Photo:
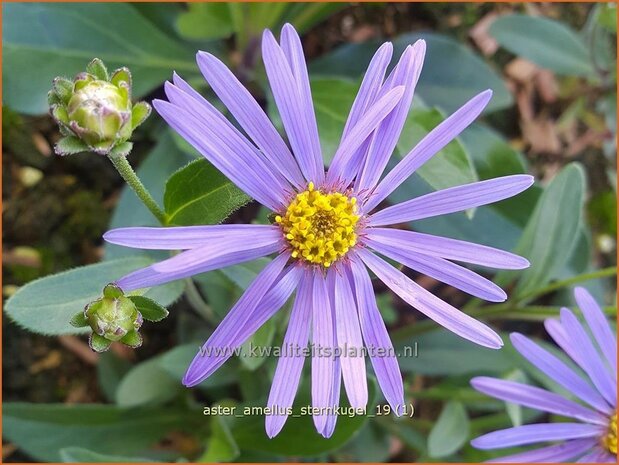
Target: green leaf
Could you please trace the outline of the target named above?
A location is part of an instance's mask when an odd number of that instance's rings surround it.
[[[111,345],[112,341],[107,339],[106,338],[95,333],[91,333],[88,341],[90,348],[94,351],[99,353],[107,351]]]
[[[306,383],[297,395],[294,410],[298,417],[290,416],[280,434],[273,439],[269,439],[265,432],[263,415],[244,415],[240,418],[234,418],[232,433],[239,447],[244,450],[267,452],[289,456],[314,456],[327,453],[337,449],[354,437],[366,423],[368,419],[367,415],[339,416],[335,430],[332,436],[326,440],[316,432],[311,415],[304,414],[300,409],[311,404],[308,386]],[[376,399],[377,386],[374,378],[368,378],[369,390],[368,413],[373,413]],[[342,401],[341,406],[347,405]],[[241,410],[236,413],[243,414]]]
[[[82,140],[75,136],[66,136],[57,141],[54,147],[56,154],[63,156],[70,155],[78,153],[86,152],[90,150],[89,148]]]
[[[343,129],[349,112],[359,86],[355,81],[338,79],[312,78],[311,82],[312,94],[323,156],[325,163],[329,165],[339,145]],[[274,105],[270,105],[270,109],[274,109]],[[271,110],[272,116],[275,110]]]
[[[221,222],[234,211],[249,201],[249,197],[241,191],[205,159],[192,162],[172,175],[166,183],[164,198],[164,205],[169,225],[189,225],[216,224]]]
[[[190,363],[199,352],[201,343],[190,343],[178,346],[162,355],[158,360],[161,368],[169,375],[179,382],[183,377]],[[238,366],[231,360],[229,360],[198,386],[203,389],[225,386],[235,382],[238,374]]]
[[[86,67],[86,72],[95,76],[97,79],[106,81],[109,80],[109,76],[108,71],[106,67],[102,61],[98,58],[94,58]]]
[[[163,198],[164,184],[162,180],[168,177],[182,166],[186,164],[190,157],[178,148],[174,141],[171,130],[166,130],[154,148],[148,156],[140,165],[137,170],[137,175],[156,201],[161,204]],[[141,202],[129,186],[125,186],[111,220],[110,229],[134,226],[160,226],[157,220]],[[105,260],[141,254],[163,259],[169,257],[168,252],[138,250],[107,243],[105,243]]]
[[[558,21],[546,18],[529,16],[520,14],[501,16],[491,24],[489,31],[498,43],[513,53],[531,61],[541,67],[549,69],[559,74],[574,75],[590,75],[593,71],[587,47],[576,33]]]
[[[144,319],[153,322],[157,322],[167,317],[169,313],[167,309],[163,307],[153,300],[142,296],[128,296],[131,301],[133,302],[137,309],[142,315]]]
[[[579,238],[578,233],[581,223],[585,189],[585,176],[582,168],[578,164],[572,163],[564,168],[550,183],[541,196],[514,252],[525,257],[532,263],[529,268],[519,273],[519,281],[515,291],[516,296],[522,296],[543,286],[552,280],[567,262]],[[514,276],[513,272],[502,272],[496,282],[504,283]]]
[[[147,458],[131,457],[97,453],[87,449],[78,447],[68,447],[60,450],[59,453],[61,461],[65,463],[127,463],[156,462],[156,461]]]
[[[393,41],[394,49],[394,57],[399,57],[407,45],[414,43],[418,39],[425,39],[427,46],[427,51],[423,69],[415,91],[428,106],[438,108],[450,114],[479,92],[491,88],[495,94],[485,110],[489,112],[508,107],[512,104],[512,97],[500,76],[473,51],[450,37],[429,32],[400,35]],[[347,77],[357,79],[363,75],[371,58],[382,42],[375,40],[360,44],[349,44],[342,46],[312,62],[309,70],[315,76]],[[457,72],[454,72],[454,64],[457,64]]]
[[[131,368],[131,364],[125,359],[121,358],[111,351],[100,354],[97,366],[97,377],[98,383],[106,398],[108,400],[113,402],[115,400],[117,387],[124,376]]]
[[[90,324],[89,323],[83,311],[80,311],[73,316],[70,321],[71,325],[79,328],[88,326]]]
[[[131,124],[133,130],[140,125],[147,119],[151,112],[151,107],[147,102],[141,101],[133,105],[132,110]]]
[[[239,449],[234,439],[226,422],[226,419],[218,415],[211,417],[210,427],[211,425],[211,435],[208,440],[206,450],[202,457],[197,461],[201,463],[228,462],[232,461],[238,457],[240,453]]]
[[[271,318],[260,327],[242,346],[242,352],[244,355],[240,357],[241,362],[243,366],[251,371],[254,371],[266,361],[268,357],[263,355],[264,351],[270,349],[276,330],[276,326],[273,318]]]
[[[171,69],[194,73],[196,69],[192,50],[183,46],[159,30],[128,3],[77,3],[72,5],[59,3],[13,3],[3,8],[3,66],[10,71],[3,79],[4,103],[19,112],[31,114],[41,114],[47,111],[46,96],[54,77],[61,75],[72,76],[84,70],[89,61],[95,56],[101,59],[112,69],[130,65],[134,80],[133,94],[137,97],[144,95],[159,85],[170,76]]]
[[[436,190],[477,181],[477,175],[471,161],[463,147],[458,140],[454,140],[422,166],[417,173]],[[436,109],[426,109],[415,107],[409,113],[397,146],[400,157],[404,156],[426,135],[444,119],[443,115]]]
[[[128,258],[113,260],[77,268],[33,281],[20,288],[6,303],[5,311],[11,319],[19,325],[33,332],[46,335],[81,334],[90,332],[88,328],[75,328],[70,322],[72,317],[89,303],[101,297],[102,290],[105,285],[136,269],[148,266],[154,261],[143,256],[137,256]],[[169,305],[179,297],[183,289],[183,282],[174,282],[148,290],[144,295],[165,305]]]
[[[505,402],[505,407],[508,414],[512,422],[512,426],[521,426],[523,423],[523,417],[522,406],[518,404],[510,402]],[[519,369],[514,369],[507,374],[504,379],[524,384],[526,384],[527,378],[523,371]]]
[[[141,346],[143,342],[143,339],[141,335],[137,330],[132,330],[134,331],[129,331],[126,335],[121,338],[119,342],[120,342],[132,348],[137,348]]]
[[[440,328],[412,337],[405,335],[406,327],[392,332],[392,339],[399,358],[399,365],[402,371],[433,376],[440,375],[456,376],[457,375],[486,373],[491,374],[497,374],[505,371],[505,367],[511,365],[511,359],[500,350],[491,350],[474,344],[444,329]],[[454,358],[454,353],[460,354]]]
[[[61,404],[37,404],[4,402],[3,407],[3,434],[6,439],[14,443],[27,454],[40,461],[57,462],[61,460],[60,450],[67,447],[81,447],[100,454],[131,455],[139,453],[160,439],[172,429],[182,429],[191,427],[195,415],[169,408],[161,409],[125,409],[110,405],[84,404],[69,405]]]
[[[470,424],[466,410],[460,402],[448,402],[441,412],[437,421],[431,431],[428,437],[428,453],[431,458],[439,458],[448,456],[459,450],[463,446],[469,435]]]
[[[225,38],[231,35],[234,31],[230,9],[227,3],[188,3],[187,7],[187,11],[179,15],[177,19],[177,28],[180,35],[189,39],[212,39]]]
[[[178,381],[169,375],[165,370],[160,367],[160,358],[153,358],[139,364],[130,370],[124,377],[120,383],[116,391],[116,403],[122,407],[133,407],[151,404],[163,404],[176,396],[183,388]]]

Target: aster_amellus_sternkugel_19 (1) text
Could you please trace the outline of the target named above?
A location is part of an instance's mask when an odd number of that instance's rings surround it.
[[[390,339],[377,307],[368,268],[398,296],[443,327],[475,343],[495,350],[503,346],[500,336],[490,328],[435,296],[379,256],[385,257],[484,300],[498,302],[506,300],[506,293],[494,283],[454,261],[501,269],[522,269],[530,265],[526,259],[509,252],[458,240],[388,227],[398,224],[466,210],[512,197],[533,185],[530,175],[511,175],[440,190],[376,211],[376,207],[414,172],[450,142],[479,116],[493,95],[489,89],[478,94],[427,134],[392,170],[382,177],[406,120],[425,57],[425,43],[422,39],[406,48],[394,68],[387,73],[393,50],[391,43],[382,44],[371,60],[347,119],[339,145],[327,170],[324,165],[306,64],[300,39],[292,25],[284,25],[279,43],[268,29],[262,36],[262,55],[270,87],[287,137],[288,145],[251,94],[221,61],[209,53],[199,52],[196,61],[207,82],[246,134],[242,133],[218,110],[176,74],[165,86],[167,100],[154,100],[153,106],[164,120],[245,193],[273,212],[271,224],[232,224],[157,228],[137,227],[114,229],[103,235],[107,242],[142,249],[183,250],[173,257],[123,276],[114,283],[125,292],[145,288],[274,254],[275,258],[261,271],[211,335],[188,368],[182,383],[189,387],[197,385],[219,368],[245,340],[261,327],[296,291],[284,340],[285,347],[307,347],[310,342],[315,351],[311,359],[311,396],[313,419],[317,431],[324,437],[332,436],[337,418],[333,408],[339,403],[341,382],[352,408],[365,408],[369,399],[364,348],[384,348],[380,356],[368,354],[382,392],[396,414],[404,408],[404,392],[402,378]],[[297,390],[304,363],[304,353],[293,352],[279,358],[267,403],[266,435],[276,436],[285,424]],[[319,348],[333,349],[346,346],[346,353],[336,357],[319,356]]]

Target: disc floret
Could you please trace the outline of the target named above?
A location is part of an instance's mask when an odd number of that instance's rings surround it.
[[[283,215],[276,216],[275,220],[280,225],[292,251],[291,254],[293,258],[301,259],[312,264],[320,265],[327,267],[344,256],[357,242],[357,235],[356,228],[360,217],[357,213],[356,199],[339,192],[325,192],[315,189],[314,183],[310,182],[306,190],[297,194],[290,204]]]
[[[609,452],[613,454],[617,454],[617,414],[615,413],[610,419],[607,433],[603,440],[604,445]]]

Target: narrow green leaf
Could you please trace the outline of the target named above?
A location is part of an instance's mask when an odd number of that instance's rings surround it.
[[[256,331],[242,346],[242,350],[243,354],[240,358],[242,365],[251,371],[253,371],[260,367],[268,358],[264,355],[264,351],[271,346],[276,329],[276,326],[272,317]]]
[[[202,463],[215,463],[228,462],[232,461],[239,456],[240,451],[232,435],[224,417],[215,414],[211,419],[211,435],[208,440],[205,453],[198,461]]]
[[[38,404],[5,402],[3,406],[3,436],[36,460],[47,462],[59,462],[61,458],[59,451],[67,447],[81,447],[100,454],[133,455],[141,452],[161,438],[172,429],[190,428],[195,415],[169,408],[155,409],[125,409],[110,405],[84,404],[69,405],[61,404]]]
[[[249,201],[249,197],[241,191],[205,159],[192,162],[172,175],[166,183],[164,198],[165,211],[168,216],[168,225],[187,225],[216,224],[221,222],[234,211]]]
[[[20,288],[6,303],[4,309],[8,316],[19,325],[33,332],[50,335],[89,333],[89,328],[75,328],[70,322],[75,313],[82,309],[89,303],[101,297],[102,290],[105,285],[136,269],[148,266],[154,261],[144,256],[128,258],[113,260],[77,268],[33,281]],[[165,305],[169,305],[179,297],[183,289],[183,282],[175,282],[147,290],[145,295]]]
[[[473,165],[462,145],[458,140],[454,140],[422,166],[418,172],[425,181],[437,190],[477,181],[477,175]],[[443,121],[444,117],[437,109],[420,108],[416,105],[409,114],[397,145],[400,157],[404,157],[422,138]]]
[[[12,3],[3,7],[3,65],[12,71],[4,77],[4,103],[17,111],[30,114],[41,114],[47,111],[47,93],[55,76],[73,76],[84,70],[89,61],[95,56],[101,59],[112,69],[130,65],[134,80],[133,94],[137,97],[144,95],[168,78],[172,69],[195,73],[196,68],[192,49],[183,46],[157,28],[132,6],[124,3]]]
[[[107,400],[113,402],[115,401],[116,390],[118,385],[123,377],[132,367],[130,363],[126,359],[118,357],[114,352],[110,351],[104,353],[99,356],[99,360],[97,364],[97,377],[98,383]]]
[[[550,183],[542,194],[535,208],[516,248],[515,252],[529,259],[531,266],[518,274],[519,281],[515,292],[517,296],[526,295],[545,285],[557,276],[567,262],[579,238],[578,232],[581,224],[585,187],[585,177],[582,168],[577,163],[572,163],[564,168]],[[501,273],[497,278],[497,282],[504,283],[515,275],[511,273]]]
[[[573,31],[558,21],[541,17],[536,17],[520,14],[513,14],[500,17],[491,24],[489,32],[501,45],[513,53],[531,61],[541,67],[549,69],[559,74],[576,75],[588,75],[592,73],[593,69],[587,48],[577,33]]]
[[[59,453],[62,462],[67,463],[140,463],[145,462],[154,463],[158,462],[151,459],[145,458],[121,456],[115,455],[98,453],[84,448],[76,447],[68,447],[60,450]]]
[[[189,39],[216,39],[229,37],[233,33],[234,29],[228,4],[224,3],[188,3],[187,7],[187,11],[179,15],[177,19],[177,28],[180,35]]]
[[[141,363],[137,365],[126,374],[120,383],[116,391],[116,401],[119,406],[126,407],[134,407],[149,404],[163,404],[177,395],[183,387],[164,370],[160,366],[160,358],[153,358]]]
[[[143,296],[128,296],[131,301],[133,302],[137,309],[142,315],[144,319],[154,322],[160,321],[168,316],[169,314],[168,310],[153,300]]]
[[[468,415],[464,406],[459,402],[449,402],[444,407],[437,421],[431,431],[428,437],[428,453],[430,457],[435,458],[447,457],[460,449],[468,438],[470,426]]]

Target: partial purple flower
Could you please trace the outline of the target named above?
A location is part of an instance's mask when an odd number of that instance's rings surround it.
[[[528,462],[577,462],[617,463],[617,344],[616,337],[601,309],[589,293],[583,288],[575,288],[575,298],[585,318],[587,329],[568,308],[563,308],[559,319],[550,319],[545,322],[546,329],[555,341],[582,371],[577,372],[555,356],[521,334],[513,333],[511,339],[514,346],[527,360],[580,400],[576,402],[556,393],[520,383],[485,377],[474,378],[471,383],[475,389],[498,399],[568,418],[573,421],[568,422],[533,424],[514,427],[489,433],[474,439],[470,444],[481,449],[491,449],[551,442],[553,444],[496,459],[491,462],[513,463]]]
[[[297,291],[284,344],[294,348],[280,358],[267,404],[276,412],[266,418],[267,435],[276,436],[287,420],[286,410],[292,406],[304,364],[303,350],[312,342],[312,399],[316,429],[326,438],[332,435],[337,419],[333,412],[339,401],[341,381],[352,407],[365,408],[368,401],[365,356],[361,349],[366,348],[382,391],[396,413],[404,406],[403,382],[392,345],[377,307],[368,268],[405,301],[456,334],[489,348],[501,348],[501,338],[491,329],[436,297],[377,255],[380,254],[483,299],[496,302],[505,300],[506,294],[489,280],[451,261],[466,262],[493,268],[526,269],[528,260],[507,252],[448,238],[395,229],[388,226],[489,204],[518,194],[533,184],[532,176],[515,175],[443,190],[374,212],[374,208],[418,168],[449,143],[481,113],[492,95],[489,90],[476,96],[427,135],[381,182],[381,178],[407,117],[425,54],[425,42],[421,40],[406,48],[393,70],[386,76],[393,49],[389,42],[380,47],[371,61],[349,115],[340,143],[329,168],[325,171],[307,70],[299,37],[292,26],[285,25],[278,43],[270,31],[263,33],[262,50],[267,76],[289,143],[285,142],[256,101],[224,64],[209,53],[199,52],[196,61],[206,80],[242,128],[245,135],[177,75],[164,87],[169,101],[155,100],[154,105],[160,115],[207,159],[249,195],[276,213],[273,225],[228,225],[164,228],[125,228],[108,231],[105,240],[130,247],[185,251],[169,259],[124,276],[116,283],[124,290],[144,288],[277,253],[277,257],[265,267],[214,332],[190,366],[182,382],[189,387],[200,383],[226,361],[226,355],[203,356],[214,348],[234,348],[240,346]],[[360,349],[329,356],[336,348]]]

